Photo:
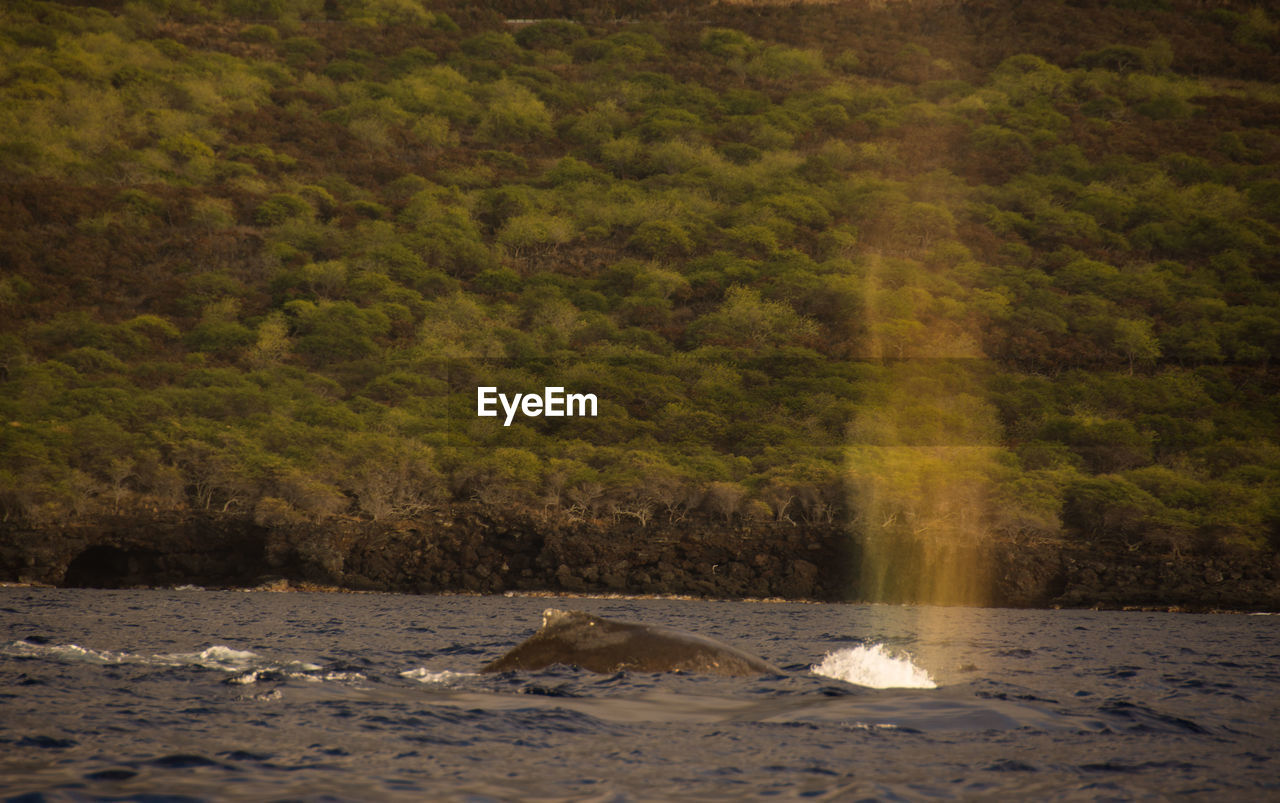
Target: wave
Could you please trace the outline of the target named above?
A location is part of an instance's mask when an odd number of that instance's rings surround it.
[[[248,650],[240,650],[224,645],[215,645],[193,652],[146,654],[88,648],[74,643],[53,644],[22,640],[0,647],[0,657],[34,658],[103,666],[134,665],[162,667],[193,667],[220,671],[233,675],[227,682],[238,685],[252,684],[264,679],[292,678],[318,682],[357,683],[368,680],[364,674],[333,666],[328,668],[312,663],[297,661],[274,661]],[[909,657],[890,654],[882,644],[874,643],[839,650],[827,654],[822,661],[809,669],[813,674],[872,688],[936,688],[936,684],[927,671],[915,665]],[[426,684],[448,685],[476,677],[476,673],[420,668],[399,672],[400,677]]]
[[[829,652],[820,663],[810,667],[810,671],[814,674],[872,688],[909,688],[932,689],[938,686],[927,670],[915,665],[909,656],[896,656],[888,652],[883,644],[875,643]]]
[[[469,678],[479,677],[478,673],[457,672],[450,670],[430,670],[423,667],[399,673],[401,677],[418,681],[425,684],[446,684]]]
[[[104,665],[111,665],[137,662],[136,657],[128,653],[85,648],[75,644],[55,645],[43,644],[17,640],[0,650],[2,655],[24,658],[50,658],[67,661]]]
[[[363,675],[353,672],[322,672],[324,667],[312,663],[297,661],[271,661],[252,651],[240,650],[224,645],[214,645],[197,652],[146,654],[88,648],[75,644],[51,644],[22,640],[0,647],[0,656],[23,658],[35,658],[93,665],[134,665],[164,667],[191,667],[221,671],[236,675],[227,682],[235,684],[255,683],[261,677],[271,675],[300,678],[317,681],[357,681],[365,679]]]

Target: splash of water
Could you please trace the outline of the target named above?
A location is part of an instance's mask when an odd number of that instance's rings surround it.
[[[16,641],[6,646],[0,653],[13,656],[26,658],[31,657],[53,658],[66,661],[96,664],[118,664],[132,662],[137,658],[128,653],[84,648],[76,644],[54,645],[37,644],[25,641]]]
[[[908,656],[896,656],[888,652],[882,644],[874,643],[839,650],[827,654],[820,663],[811,667],[810,671],[814,674],[872,688],[907,688],[930,689],[938,687],[927,670],[915,665]]]
[[[199,652],[191,653],[178,653],[157,655],[141,662],[165,664],[176,666],[190,665],[227,671],[241,671],[252,667],[260,662],[259,656],[251,651],[243,651],[220,645],[215,645]]]
[[[270,662],[252,651],[239,650],[223,645],[215,645],[196,652],[147,655],[127,652],[86,648],[76,644],[41,644],[20,640],[0,648],[0,655],[58,660],[67,662],[106,665],[132,664],[169,667],[188,666],[241,674],[242,678],[253,677],[248,680],[237,680],[236,682],[253,682],[258,673],[265,671],[303,673],[315,672],[322,669],[319,665],[297,661],[278,663]]]
[[[425,684],[446,684],[466,678],[479,677],[476,673],[457,672],[450,670],[433,671],[423,667],[402,672],[399,676],[409,679],[418,681]]]

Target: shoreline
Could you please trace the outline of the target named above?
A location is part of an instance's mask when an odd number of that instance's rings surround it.
[[[10,523],[0,529],[0,584],[59,587],[176,589],[183,586],[240,590],[341,593],[483,594],[515,597],[629,599],[716,599],[774,602],[864,602],[872,595],[861,591],[863,545],[840,525],[745,524],[699,519],[640,527],[626,523],[567,521],[460,505],[396,524],[346,520],[290,527],[265,527],[239,516],[185,512],[124,516],[58,527],[17,527]],[[1018,544],[993,540],[959,547],[958,558],[979,569],[982,597],[930,598],[924,581],[877,602],[945,606],[1239,613],[1280,611],[1280,554],[1257,552],[1199,555],[1137,551],[1117,545],[1050,542]],[[904,561],[893,570],[906,578],[925,574],[920,565]]]
[[[136,586],[124,588],[99,588],[0,581],[0,589],[43,589],[66,590],[261,593],[426,596],[459,597],[496,597],[531,599],[564,599],[646,601],[719,602],[771,605],[777,604],[906,607],[972,608],[978,609],[1011,610],[1100,611],[1131,613],[1164,613],[1198,615],[1280,616],[1280,611],[1227,608],[1199,608],[1171,605],[1133,606],[1068,606],[1057,604],[1042,606],[1020,606],[949,604],[855,600],[831,600],[771,598],[718,598],[679,594],[582,593],[559,591],[506,591],[499,594],[459,590],[446,590],[427,592],[413,592],[354,589],[335,586],[315,586],[310,584],[277,586],[273,584],[253,587],[215,586]]]

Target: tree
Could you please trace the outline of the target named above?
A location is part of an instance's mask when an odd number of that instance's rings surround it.
[[[741,508],[747,497],[747,489],[738,483],[718,481],[709,484],[706,489],[703,503],[709,510],[722,516],[727,523],[732,523],[733,517]]]
[[[487,109],[482,116],[476,133],[485,140],[496,143],[509,142],[529,142],[552,135],[552,116],[545,106],[529,89],[506,78],[490,87]]]
[[[292,341],[288,334],[288,326],[284,315],[278,311],[270,314],[258,327],[256,343],[250,351],[248,357],[249,362],[253,367],[261,369],[277,364],[287,357],[292,347]]]
[[[375,521],[411,518],[440,500],[443,488],[443,478],[435,466],[434,455],[429,448],[405,439],[386,440],[356,438],[351,443],[359,456],[353,460],[348,470],[350,487],[360,509]]]
[[[1115,321],[1115,345],[1128,359],[1128,374],[1133,375],[1135,364],[1139,362],[1146,363],[1154,362],[1161,354],[1159,342],[1154,334],[1152,324],[1148,321],[1122,318]]]
[[[794,343],[814,335],[817,329],[813,322],[797,314],[790,306],[780,302],[763,300],[757,290],[736,286],[728,291],[724,302],[720,308],[695,322],[690,331],[699,343],[756,348]]]

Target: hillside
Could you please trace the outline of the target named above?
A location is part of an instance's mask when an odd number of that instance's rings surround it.
[[[697,518],[745,528],[844,527],[871,555],[857,592],[861,597],[928,598],[918,572],[896,572],[984,540],[1161,555],[1275,559],[1280,526],[1280,18],[1248,3],[1144,2],[706,4],[523,2],[452,5],[411,0],[162,0],[74,5],[26,0],[0,10],[0,513],[7,526],[52,530],[109,517],[214,511],[280,529],[405,521],[460,503],[558,522],[643,528]],[[476,386],[531,393],[552,385],[599,397],[596,418],[477,418]],[[931,577],[967,599],[962,576]]]

